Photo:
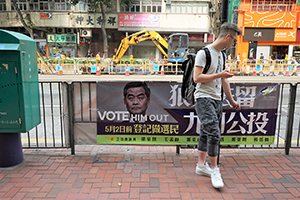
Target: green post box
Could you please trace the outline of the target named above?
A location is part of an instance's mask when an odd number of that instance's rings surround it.
[[[29,131],[30,130],[41,122],[40,113],[40,105],[38,77],[36,46],[36,42],[28,36],[15,32],[3,30],[0,29],[0,153],[0,167],[5,167],[18,164],[23,161],[23,157],[21,144],[20,133]],[[17,148],[21,150],[21,156],[17,151],[12,156],[11,152],[16,151]]]

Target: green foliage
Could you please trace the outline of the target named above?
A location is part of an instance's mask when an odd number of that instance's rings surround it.
[[[123,7],[132,7],[131,0],[121,0],[120,5]]]
[[[28,27],[32,29],[35,25],[32,21],[28,21],[27,24]]]

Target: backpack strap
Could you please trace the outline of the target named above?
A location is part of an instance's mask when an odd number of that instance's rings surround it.
[[[227,69],[226,68],[226,56],[225,52],[226,50],[225,49],[221,51],[223,58],[223,70]]]
[[[206,47],[204,47],[201,49],[205,51],[206,59],[206,63],[205,67],[203,71],[203,74],[206,74],[210,67],[211,63],[211,55],[209,49]]]

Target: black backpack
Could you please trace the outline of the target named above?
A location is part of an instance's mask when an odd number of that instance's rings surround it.
[[[181,67],[184,72],[183,75],[181,91],[181,95],[183,99],[184,99],[190,103],[194,104],[195,103],[194,98],[194,93],[196,88],[196,84],[193,79],[193,75],[195,60],[196,54],[189,54],[187,57],[188,59],[184,61]],[[203,74],[206,74],[211,64],[211,55],[208,48],[206,47],[204,47],[200,50],[204,50],[206,55],[206,63],[205,67],[203,71]],[[226,52],[222,51],[223,59],[224,63],[223,70],[225,69],[225,53]]]

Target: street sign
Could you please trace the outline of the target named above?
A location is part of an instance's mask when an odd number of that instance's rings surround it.
[[[52,13],[40,13],[41,20],[42,19],[52,19]]]

